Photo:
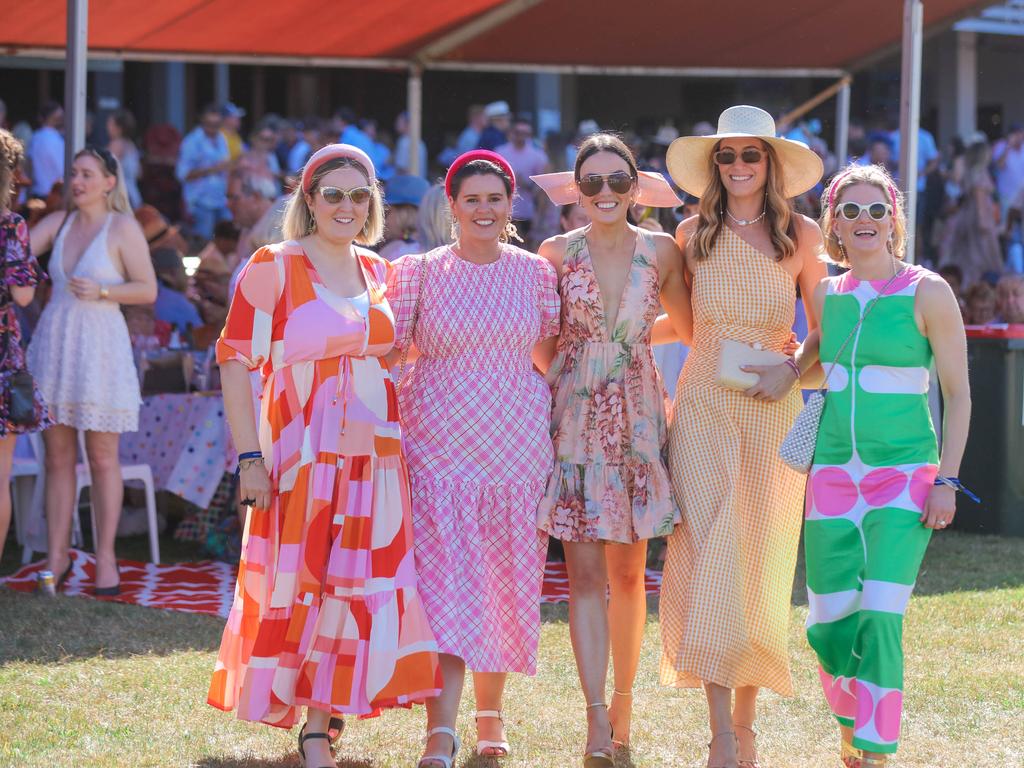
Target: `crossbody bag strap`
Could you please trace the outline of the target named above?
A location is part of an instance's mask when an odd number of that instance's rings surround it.
[[[827,386],[828,380],[838,361],[843,352],[848,345],[878,301],[889,287],[904,270],[905,267],[898,271],[889,279],[878,293],[876,297],[869,302],[862,315],[854,325],[847,337],[837,352],[834,359],[825,375],[822,385],[817,390],[818,393],[823,393]]]

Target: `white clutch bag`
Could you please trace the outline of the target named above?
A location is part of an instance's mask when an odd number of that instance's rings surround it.
[[[741,370],[741,366],[750,365],[761,365],[768,366],[781,364],[788,358],[780,352],[764,349],[759,343],[753,346],[730,339],[722,339],[720,345],[720,353],[717,382],[725,388],[743,391],[757,384],[759,379],[758,374]]]

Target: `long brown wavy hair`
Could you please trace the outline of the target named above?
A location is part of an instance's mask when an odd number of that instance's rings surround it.
[[[789,202],[783,195],[782,175],[775,171],[779,160],[769,142],[762,142],[767,154],[766,203],[766,219],[769,226],[770,238],[774,248],[776,261],[781,261],[795,254],[797,247],[797,236],[793,211]],[[716,143],[707,158],[711,168],[710,181],[700,200],[698,225],[690,242],[692,257],[699,262],[708,258],[725,222],[724,211],[728,201],[728,194],[722,181],[719,169],[713,158],[721,143]]]

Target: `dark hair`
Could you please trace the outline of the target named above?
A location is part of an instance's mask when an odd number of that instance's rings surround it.
[[[43,102],[39,109],[39,117],[40,123],[44,123],[54,114],[62,108],[58,102],[51,100]]]
[[[578,206],[579,203],[573,202],[561,206],[560,213],[560,217],[563,218],[568,217],[571,213],[573,208]]]
[[[939,275],[944,277],[948,276],[954,278],[962,284],[963,282],[963,271],[957,264],[949,263],[940,267],[937,271]]]
[[[240,236],[240,232],[237,226],[229,219],[224,221],[219,221],[215,226],[213,232],[213,237],[231,240],[238,240]]]
[[[503,182],[507,195],[511,198],[513,186],[512,180],[502,168],[489,160],[477,159],[465,164],[453,175],[451,183],[452,197],[457,198],[462,182],[471,176],[492,175],[499,177]]]
[[[207,103],[199,114],[200,118],[201,118],[209,114],[215,114],[219,117],[223,116],[222,115],[222,109],[215,103],[211,102]]]
[[[586,138],[580,146],[576,158],[574,170],[574,179],[579,182],[580,174],[580,169],[583,163],[592,156],[601,152],[609,152],[618,156],[626,162],[629,167],[631,176],[636,180],[638,173],[636,161],[632,153],[620,137],[610,133],[603,132],[593,134]]]
[[[341,107],[334,113],[334,117],[341,120],[347,124],[352,124],[356,122],[356,113],[349,107]]]
[[[112,113],[110,117],[119,128],[125,139],[134,140],[137,127],[135,118],[131,112],[123,108],[119,108]]]

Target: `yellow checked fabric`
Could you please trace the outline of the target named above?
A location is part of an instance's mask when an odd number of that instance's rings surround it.
[[[758,401],[715,384],[720,339],[729,338],[781,351],[791,332],[795,306],[795,282],[781,265],[752,247],[724,226],[709,258],[697,266],[693,282],[694,344],[679,380],[669,439],[669,471],[683,520],[669,538],[660,607],[662,646],[661,683],[679,687],[697,687],[706,681],[732,688],[748,686],[770,687],[782,695],[793,695],[787,648],[791,591],[801,524],[804,477],[783,464],[777,450],[803,404],[797,389],[777,403]]]

